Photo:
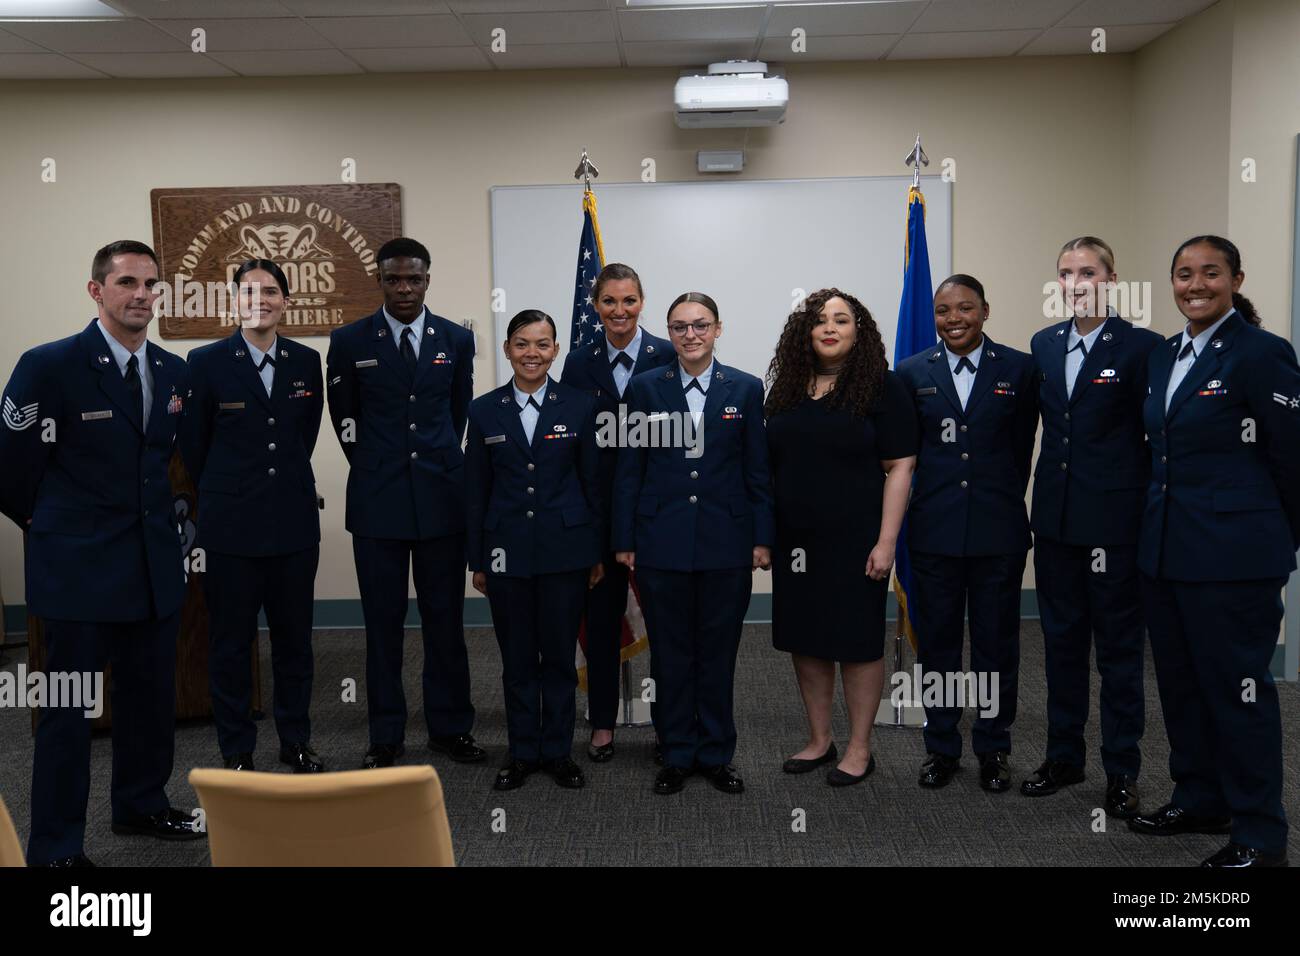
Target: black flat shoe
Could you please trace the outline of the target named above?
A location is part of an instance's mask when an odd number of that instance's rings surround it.
[[[1032,776],[1023,781],[1020,788],[1022,795],[1032,797],[1048,796],[1056,793],[1063,787],[1081,782],[1085,779],[1084,768],[1069,763],[1048,759],[1043,762]]]
[[[53,868],[95,868],[96,866],[90,859],[83,854],[76,855],[57,859],[44,864],[39,864],[33,865],[38,867]]]
[[[1106,815],[1120,819],[1132,819],[1140,814],[1140,794],[1134,779],[1125,775],[1108,775],[1104,806]]]
[[[585,778],[581,769],[572,759],[566,757],[543,765],[543,769],[551,776],[560,787],[568,789],[578,789],[583,787],[585,783]]]
[[[986,791],[996,793],[1005,792],[1011,788],[1011,776],[1009,764],[1009,754],[1000,751],[986,754],[980,756],[980,787]]]
[[[839,759],[836,745],[832,742],[824,754],[819,757],[810,759],[800,758],[790,758],[784,761],[782,768],[783,772],[790,774],[802,774],[810,772],[827,763]]]
[[[433,737],[429,739],[428,747],[431,751],[448,755],[454,761],[462,763],[476,763],[483,762],[486,757],[486,751],[476,745],[474,738],[470,733],[456,735]]]
[[[1139,815],[1128,820],[1128,828],[1137,834],[1156,836],[1170,836],[1188,833],[1225,834],[1230,832],[1231,820],[1227,817],[1216,818],[1195,816],[1172,804],[1168,804],[1148,815]]]
[[[309,744],[282,744],[279,757],[281,763],[292,767],[294,773],[322,773],[326,768]]]
[[[372,745],[363,758],[362,769],[372,769],[384,767],[391,767],[404,753],[404,745],[400,744],[384,744]]]
[[[741,794],[744,790],[743,781],[734,769],[728,765],[720,765],[712,767],[701,767],[700,772],[710,783],[715,789],[728,794]]]
[[[589,743],[587,750],[587,755],[590,761],[594,763],[602,763],[609,762],[613,757],[615,753],[614,744],[612,740],[609,743],[598,746]]]
[[[833,787],[842,787],[860,783],[866,779],[876,768],[876,762],[873,753],[863,773],[855,776],[847,773],[836,767],[831,769],[826,776],[826,783]]]
[[[493,789],[499,791],[506,791],[516,789],[524,784],[528,777],[540,769],[539,764],[523,761],[513,760],[500,769],[493,783]]]
[[[251,771],[255,770],[252,753],[242,753],[222,757],[225,769]]]
[[[198,828],[197,819],[174,808],[168,808],[150,817],[133,821],[111,823],[111,831],[116,835],[146,835],[169,841],[188,841],[206,838],[206,833]]]
[[[922,766],[919,777],[918,782],[922,787],[939,788],[947,785],[960,766],[958,758],[938,753],[930,753]]]
[[[691,775],[690,771],[678,767],[666,766],[656,774],[653,790],[656,794],[665,795],[677,793],[683,789],[686,779]]]
[[[1201,863],[1201,868],[1289,867],[1289,862],[1285,853],[1277,855],[1267,854],[1253,848],[1230,841],[1225,847]]]

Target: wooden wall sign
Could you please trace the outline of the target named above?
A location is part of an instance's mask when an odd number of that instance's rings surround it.
[[[227,284],[242,261],[253,258],[273,259],[284,270],[290,283],[291,301],[278,331],[293,336],[328,335],[332,329],[374,312],[379,304],[376,253],[383,243],[402,234],[400,186],[394,183],[374,184],[151,189],[153,242],[160,259],[164,293],[159,302],[158,327],[162,338],[219,338],[229,336],[237,323]]]

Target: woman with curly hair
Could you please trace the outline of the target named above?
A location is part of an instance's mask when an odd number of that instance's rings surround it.
[[[809,725],[808,744],[782,765],[785,772],[799,775],[838,760],[825,779],[834,787],[862,782],[876,766],[869,739],[883,688],[886,593],[897,539],[907,503],[918,444],[917,419],[905,387],[888,368],[880,332],[866,307],[856,298],[833,287],[812,293],[788,318],[767,374],[768,441],[776,505],[776,547],[773,554],[773,646],[791,654]],[[850,739],[842,760],[832,739],[831,716],[837,661],[840,669],[850,721]]]

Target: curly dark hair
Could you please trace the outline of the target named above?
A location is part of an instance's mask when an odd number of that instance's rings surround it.
[[[768,392],[764,407],[768,418],[795,407],[807,399],[817,360],[812,345],[812,331],[827,300],[838,297],[848,303],[855,318],[856,339],[829,394],[823,399],[830,407],[848,410],[854,417],[864,418],[874,410],[883,391],[884,375],[888,368],[884,346],[879,330],[870,312],[857,298],[836,288],[815,291],[788,317],[766,376]]]

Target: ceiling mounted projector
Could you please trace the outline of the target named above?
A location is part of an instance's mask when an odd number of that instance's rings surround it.
[[[674,92],[676,125],[683,129],[773,126],[783,123],[788,102],[788,83],[784,77],[768,75],[766,63],[759,61],[729,61],[710,64],[706,75],[683,75],[677,80]]]

